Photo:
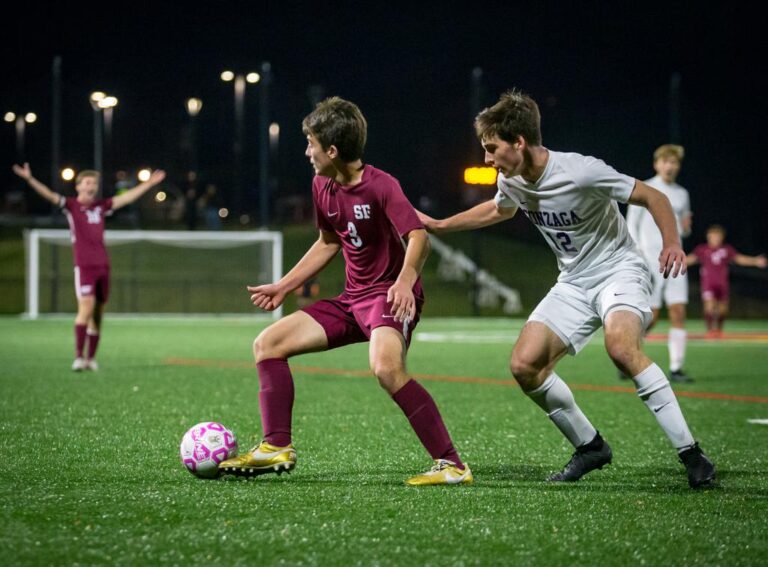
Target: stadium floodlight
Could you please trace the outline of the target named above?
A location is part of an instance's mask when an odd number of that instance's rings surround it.
[[[24,121],[31,124],[37,121],[37,116],[34,112],[30,112],[24,115]]]
[[[259,285],[279,281],[282,276],[283,252],[283,233],[272,231],[152,231],[107,229],[105,233],[105,243],[110,257],[113,294],[110,303],[110,313],[137,315],[163,314],[168,315],[265,315],[242,298],[243,281]],[[37,229],[25,231],[26,269],[26,316],[30,318],[77,311],[76,299],[71,292],[71,255],[64,252],[72,246],[69,231],[60,229]],[[266,315],[276,319],[282,317],[282,308]]]
[[[102,109],[107,109],[114,108],[118,103],[118,99],[113,96],[106,96],[98,101],[97,102],[97,106]]]
[[[75,176],[75,172],[73,168],[68,167],[61,170],[61,176],[64,181],[71,181]]]
[[[140,182],[145,182],[149,180],[151,175],[151,170],[147,168],[144,168],[138,171],[138,178]]]
[[[258,73],[255,72],[251,72],[246,75],[246,81],[250,84],[254,84],[259,82],[261,77]]]
[[[192,97],[187,100],[185,104],[188,114],[192,117],[197,116],[200,112],[202,108],[203,104],[202,100],[198,98]]]
[[[6,112],[4,116],[4,121],[10,123],[14,122],[16,119],[16,114],[13,112]]]
[[[498,174],[496,169],[492,167],[469,167],[464,170],[464,182],[470,185],[495,185],[496,183]]]
[[[221,73],[220,77],[222,81],[226,82],[230,82],[235,78],[235,74],[232,71],[226,70]]]

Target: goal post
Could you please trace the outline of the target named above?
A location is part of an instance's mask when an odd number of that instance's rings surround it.
[[[105,242],[111,265],[109,312],[128,314],[242,315],[260,313],[249,303],[245,286],[276,282],[282,277],[283,237],[281,232],[271,231],[229,232],[200,231],[105,230]],[[34,229],[24,231],[26,266],[26,316],[34,320],[45,314],[71,313],[76,307],[73,279],[72,245],[70,231],[62,229]],[[281,306],[270,315],[276,319],[282,316]]]

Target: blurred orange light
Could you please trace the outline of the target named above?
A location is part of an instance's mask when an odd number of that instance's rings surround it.
[[[495,185],[497,178],[497,170],[492,167],[469,167],[464,170],[464,182],[471,185]]]

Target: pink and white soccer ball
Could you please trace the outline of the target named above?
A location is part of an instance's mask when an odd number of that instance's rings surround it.
[[[214,422],[202,422],[195,425],[186,432],[182,439],[180,447],[181,460],[185,467],[194,475],[203,478],[213,478],[218,476],[218,464],[227,459],[236,456],[238,448],[237,440],[235,434],[220,423]]]

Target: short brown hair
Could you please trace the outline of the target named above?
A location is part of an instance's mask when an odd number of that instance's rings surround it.
[[[707,229],[707,232],[719,232],[723,237],[726,235],[726,231],[724,227],[718,224],[712,224],[714,225],[710,225]]]
[[[353,103],[337,97],[330,97],[317,104],[315,109],[302,120],[302,130],[305,135],[314,135],[325,150],[332,145],[338,149],[340,159],[346,162],[352,162],[362,158],[367,138],[367,122],[359,108]]]
[[[76,177],[76,185],[80,183],[83,179],[91,177],[96,179],[97,181],[100,177],[100,172],[95,170],[82,170]]]
[[[675,158],[680,162],[682,162],[685,152],[683,146],[672,144],[664,144],[656,149],[654,153],[654,162],[659,159],[664,158],[670,157]]]
[[[515,143],[520,135],[531,145],[541,145],[542,141],[540,122],[541,121],[539,108],[536,102],[529,96],[518,90],[514,89],[502,94],[498,102],[492,106],[481,111],[475,119],[475,129],[478,137],[482,142],[495,135],[510,143]]]

